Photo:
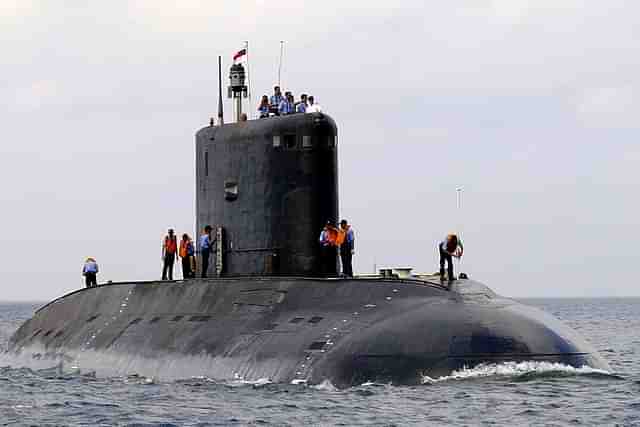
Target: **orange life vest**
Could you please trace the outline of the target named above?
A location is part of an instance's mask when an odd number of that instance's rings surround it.
[[[458,244],[458,239],[456,235],[448,235],[445,243],[447,252],[452,253],[457,250]]]
[[[326,240],[329,246],[340,246],[344,240],[345,236],[345,232],[341,230],[334,227],[328,227],[325,229],[326,235]]]
[[[181,240],[180,244],[179,255],[182,259],[183,258],[187,257],[188,253],[188,247],[189,241]]]
[[[177,240],[175,236],[172,238],[166,235],[164,243],[165,252],[169,254],[174,254],[177,250]]]

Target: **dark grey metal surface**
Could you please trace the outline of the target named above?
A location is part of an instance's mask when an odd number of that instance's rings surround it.
[[[28,355],[63,354],[102,373],[123,375],[133,373],[164,378],[182,378],[201,375],[219,379],[243,378],[249,380],[265,378],[282,382],[301,381],[315,383],[328,379],[339,387],[371,380],[416,383],[425,375],[439,377],[459,368],[489,362],[540,360],[607,369],[607,364],[593,348],[560,322],[540,311],[497,296],[483,285],[472,281],[458,281],[451,292],[424,281],[391,279],[245,278],[113,284],[74,292],[47,305],[21,327],[11,339],[11,349]]]
[[[318,383],[326,378],[339,387],[373,380],[400,383],[419,383],[425,374],[435,378],[465,366],[506,361],[540,360],[610,369],[593,348],[566,326],[542,312],[500,297],[482,284],[469,280],[456,281],[451,291],[424,280],[380,278],[338,279],[313,278],[319,274],[319,233],[327,219],[338,220],[336,125],[329,116],[314,113],[259,120],[201,129],[196,135],[197,229],[207,224],[224,227],[224,277],[216,279],[175,282],[142,282],[114,284],[76,291],[45,305],[11,337],[10,350],[31,357],[61,356],[106,375],[138,374],[172,379],[205,376],[218,379],[269,379],[273,381]]]
[[[221,226],[225,229],[224,275],[295,275],[314,276],[319,274],[319,235],[327,219],[337,221],[338,209],[337,165],[337,129],[335,123],[328,115],[318,114],[299,114],[203,128],[196,134],[196,206],[198,231],[206,225]]]

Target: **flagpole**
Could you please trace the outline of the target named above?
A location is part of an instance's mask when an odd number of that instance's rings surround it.
[[[456,192],[457,218],[457,227],[456,233],[459,239],[461,239],[462,219],[462,196],[463,188],[461,187],[456,188]],[[458,269],[458,274],[460,274],[461,266],[461,262],[462,260],[460,256],[458,259],[457,257]]]
[[[218,55],[218,84],[219,82],[218,94],[219,98],[218,103],[218,123],[221,127],[224,123],[223,102],[222,95],[222,67],[221,65],[222,57]]]
[[[281,40],[280,43],[280,57],[278,71],[278,85],[281,89],[282,88],[281,83],[281,75],[283,58],[284,50],[284,41]]]
[[[249,41],[245,41],[245,47],[247,59],[247,67],[248,93],[249,105],[250,111],[252,111],[253,104],[251,85],[250,61],[249,54]],[[255,114],[253,113],[255,112],[251,112],[250,115]]]

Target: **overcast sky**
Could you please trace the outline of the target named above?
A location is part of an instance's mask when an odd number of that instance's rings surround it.
[[[61,1],[0,0],[0,39],[1,196],[0,300],[46,300],[83,286],[80,270],[85,256],[95,256],[103,269],[99,280],[157,279],[161,274],[160,243],[167,226],[194,233],[194,133],[216,115],[217,55],[224,56],[225,72],[233,54],[249,39],[254,101],[276,81],[279,40],[286,40],[282,86],[296,93],[312,93],[339,125],[341,216],[350,219],[357,234],[356,271],[371,272],[375,264],[411,266],[422,272],[437,270],[436,243],[450,230],[460,230],[467,250],[461,268],[506,296],[640,296],[637,284],[640,163],[640,2],[559,0],[357,1],[244,0],[236,1],[161,0]],[[464,187],[461,211],[456,210],[456,187]]]

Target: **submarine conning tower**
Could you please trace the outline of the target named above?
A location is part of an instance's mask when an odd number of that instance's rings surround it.
[[[327,220],[338,221],[337,140],[337,128],[333,119],[324,113],[300,113],[207,127],[200,130],[196,136],[196,222],[199,233],[205,225],[212,225],[214,235],[219,237],[209,271],[210,275],[228,276],[241,275],[274,275],[319,276],[321,271],[319,235]]]

